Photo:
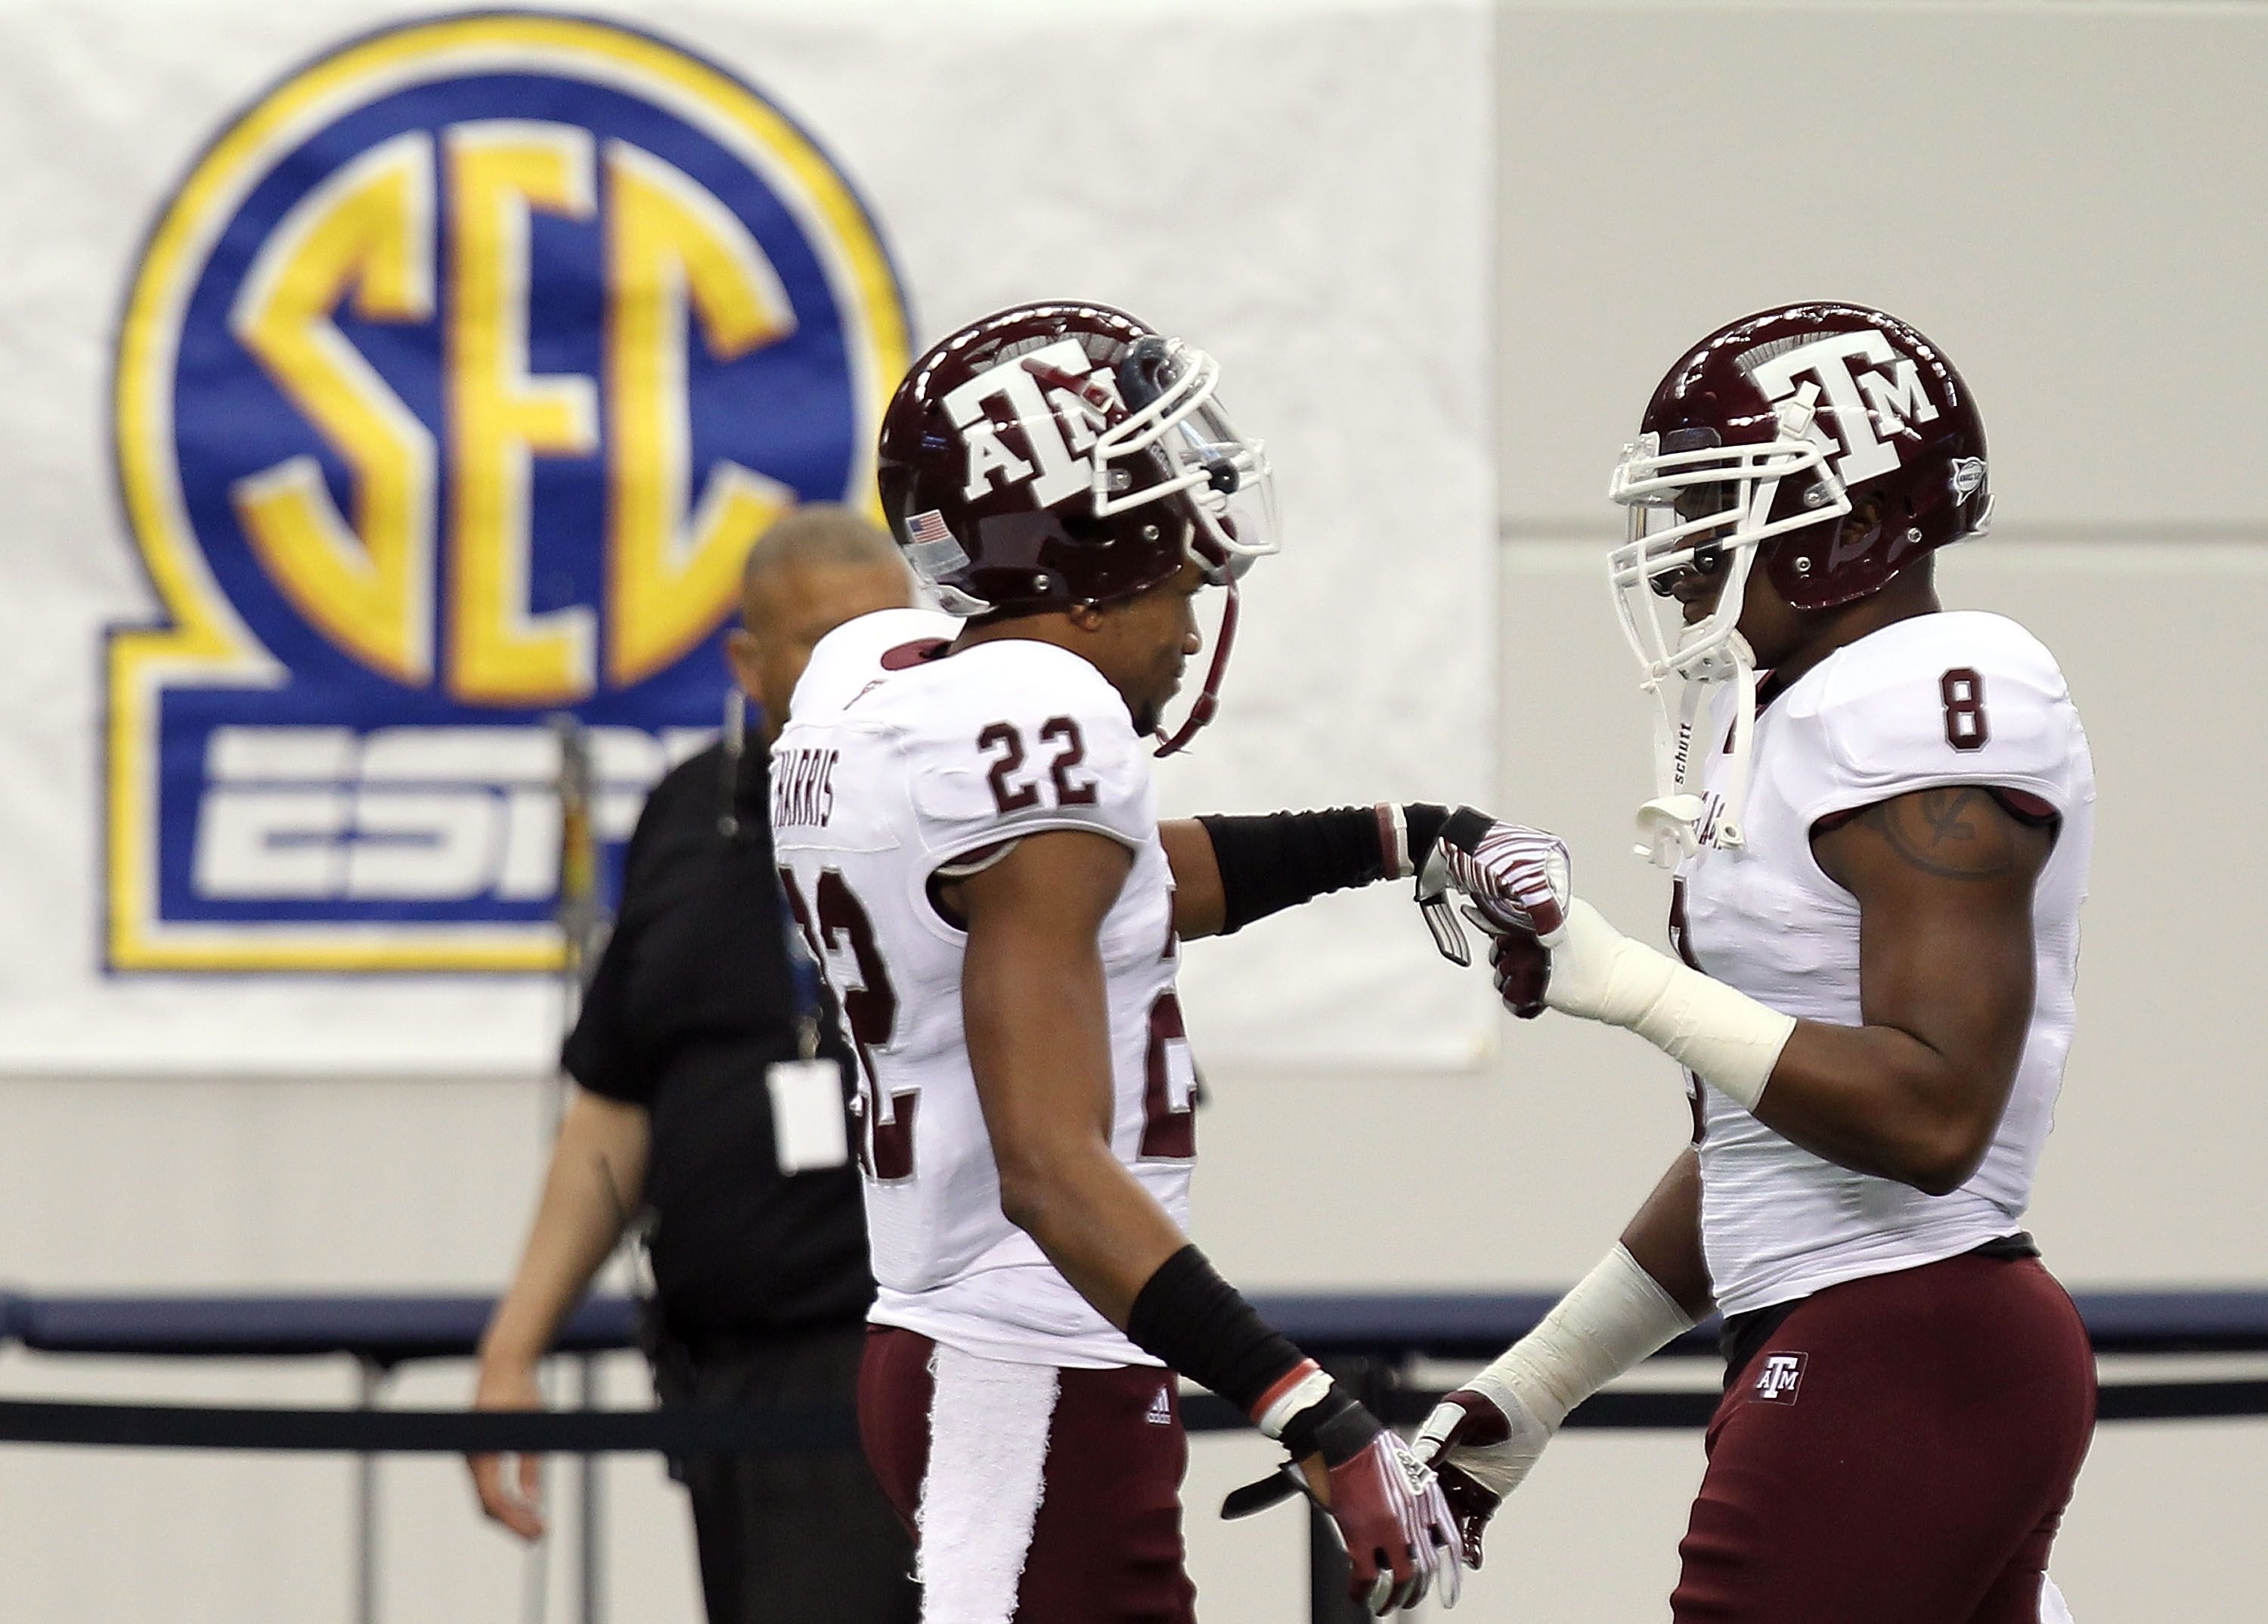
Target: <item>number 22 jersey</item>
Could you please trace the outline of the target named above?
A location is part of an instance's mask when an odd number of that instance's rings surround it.
[[[1074,1368],[1153,1363],[1087,1303],[1001,1210],[997,1168],[978,1102],[963,1030],[961,975],[966,937],[933,900],[933,876],[979,864],[1015,839],[1052,830],[1086,830],[1127,846],[1134,864],[1101,928],[1114,1098],[1112,1148],[1178,1225],[1186,1227],[1193,1140],[1193,1068],[1174,988],[1178,962],[1170,872],[1159,838],[1149,755],[1120,696],[1092,665],[1067,650],[1028,639],[1003,639],[943,653],[955,622],[920,611],[886,611],[847,623],[818,643],[772,754],[772,830],[789,905],[832,987],[861,1070],[857,1127],[877,1298],[870,1318],[984,1357]]]

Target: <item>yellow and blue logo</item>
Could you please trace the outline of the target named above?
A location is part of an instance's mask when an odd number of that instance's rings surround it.
[[[559,850],[555,712],[578,715],[595,742],[601,832],[622,838],[644,786],[718,717],[724,679],[717,646],[748,543],[798,501],[872,503],[874,425],[907,360],[904,300],[876,227],[838,166],[758,91],[687,51],[618,25],[513,12],[426,20],[360,40],[298,70],[228,127],[196,163],[146,243],[120,329],[114,410],[122,498],[166,622],[113,631],[108,646],[107,959],[113,970],[534,971],[556,965]]]

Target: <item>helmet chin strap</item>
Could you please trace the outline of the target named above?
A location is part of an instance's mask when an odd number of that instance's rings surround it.
[[[1640,807],[1636,818],[1640,841],[1634,850],[1662,868],[1674,868],[1705,847],[1736,850],[1744,844],[1743,822],[1755,721],[1756,682],[1753,653],[1743,639],[1734,632],[1722,651],[1683,679],[1680,702],[1674,715],[1660,678],[1646,684],[1656,701],[1656,771],[1658,795]],[[1720,720],[1727,728],[1726,757],[1713,799],[1704,791],[1705,764],[1713,749]]]
[[[1237,583],[1232,579],[1226,583],[1226,596],[1212,656],[1200,692],[1180,727],[1168,737],[1161,723],[1152,734],[1160,741],[1155,755],[1161,758],[1180,752],[1216,715],[1219,704],[1219,694],[1234,637],[1240,607]]]

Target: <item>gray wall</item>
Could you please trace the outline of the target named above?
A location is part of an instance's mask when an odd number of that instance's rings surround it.
[[[2257,436],[2268,416],[2268,325],[2258,294],[2268,240],[2268,10],[2236,5],[1507,5],[1501,15],[1502,287],[1501,408],[1506,808],[1571,833],[1585,890],[1632,930],[1659,916],[1661,886],[1625,849],[1628,812],[1647,785],[1645,722],[1598,577],[1616,520],[1602,498],[1608,469],[1656,376],[1682,347],[1725,319],[1791,297],[1828,293],[1897,309],[1957,358],[1991,424],[2000,534],[1947,560],[1948,599],[2014,614],[2061,654],[2096,748],[2102,823],[2083,971],[2081,1030],[2033,1219],[2053,1266],[2074,1285],[2259,1283],[2268,1080],[2247,1015],[2257,995],[2257,808],[2268,802],[2256,643],[2268,617],[2268,512]],[[510,1266],[538,1167],[539,1083],[530,1079],[234,1081],[0,1081],[0,1257],[16,1280],[51,1287],[485,1287]],[[1565,1281],[1592,1261],[1680,1141],[1684,1111],[1667,1064],[1632,1039],[1551,1021],[1506,1031],[1498,1059],[1470,1076],[1219,1075],[1198,1188],[1198,1233],[1232,1276],[1252,1287],[1496,1286]],[[342,1612],[347,1467],[334,1462],[9,1451],[0,1454],[0,1559],[11,1619],[297,1620]],[[2112,1428],[2100,1436],[2056,1563],[2080,1619],[2250,1620],[2258,1609],[2237,1554],[2268,1541],[2258,1480],[2268,1422]],[[1567,1437],[1503,1520],[1461,1620],[1660,1619],[1700,1450],[1693,1436]],[[388,1464],[391,1618],[513,1617],[519,1559],[476,1521],[453,1462]],[[1211,1619],[1286,1624],[1300,1615],[1295,1518],[1220,1531],[1208,1507],[1268,1452],[1250,1440],[1197,1446],[1190,1532]],[[618,1619],[692,1618],[683,1522],[654,1465],[614,1465]],[[342,1371],[60,1366],[8,1355],[0,1388],[327,1400],[347,1396]],[[445,1367],[412,1377],[404,1401],[453,1401],[467,1372]],[[1359,1203],[1336,1194],[1351,1153],[1377,1172]]]

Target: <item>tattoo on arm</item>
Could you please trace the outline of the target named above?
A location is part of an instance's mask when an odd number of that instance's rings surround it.
[[[1867,809],[1859,821],[1873,829],[1904,862],[1933,876],[1960,881],[1992,879],[2007,874],[2018,865],[2017,827],[1982,788],[1955,786],[1900,796]]]

